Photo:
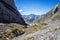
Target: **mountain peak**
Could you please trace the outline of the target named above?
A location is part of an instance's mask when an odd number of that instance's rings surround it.
[[[54,7],[53,11],[54,15],[55,13],[60,11],[60,4],[58,4]]]
[[[60,6],[60,4],[58,4],[54,7],[56,7]]]

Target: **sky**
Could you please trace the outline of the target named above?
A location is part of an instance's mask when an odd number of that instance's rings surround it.
[[[52,9],[58,4],[60,3],[60,0],[13,0],[15,1],[15,5],[16,5],[18,10],[22,15],[26,15],[33,14],[40,15],[44,14],[48,12]]]

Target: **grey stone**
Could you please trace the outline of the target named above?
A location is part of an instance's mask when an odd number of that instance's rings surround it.
[[[27,25],[21,15],[18,11],[15,5],[14,0],[0,0],[0,23],[17,23],[23,25]]]

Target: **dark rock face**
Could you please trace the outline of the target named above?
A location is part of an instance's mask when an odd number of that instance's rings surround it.
[[[14,0],[0,0],[0,23],[17,23],[23,25],[27,25],[23,19],[21,15],[18,11],[14,3]]]
[[[60,11],[60,4],[56,5],[56,6],[54,10],[54,14],[55,13],[57,12]]]

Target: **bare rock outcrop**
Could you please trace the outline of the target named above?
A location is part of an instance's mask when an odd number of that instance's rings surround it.
[[[23,19],[21,15],[18,11],[15,5],[14,0],[0,0],[0,23],[15,23],[23,25],[27,25]]]

